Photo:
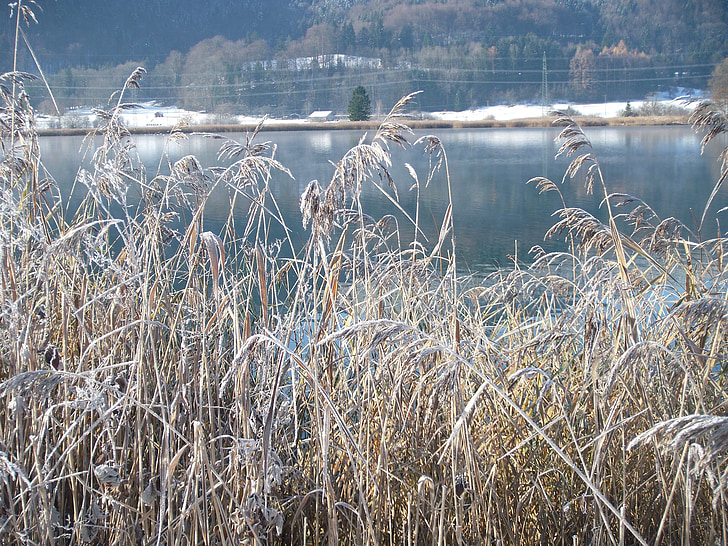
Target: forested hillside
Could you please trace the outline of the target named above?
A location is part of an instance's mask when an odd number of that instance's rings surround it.
[[[162,62],[172,50],[187,51],[199,41],[219,34],[235,40],[254,34],[265,37],[273,43],[280,37],[300,34],[301,17],[305,16],[307,9],[287,0],[207,0],[203,3],[196,0],[95,0],[35,0],[37,7],[33,8],[39,24],[31,26],[27,33],[36,52],[48,66],[43,69],[55,71],[68,66],[99,67],[144,59],[152,63]],[[3,63],[10,59],[14,21],[3,17]]]
[[[704,88],[714,66],[728,54],[728,3],[723,0],[251,0],[240,1],[210,0],[202,4],[191,0],[119,0],[106,2],[37,0],[35,11],[38,22],[25,29],[28,40],[57,91],[56,99],[64,107],[101,104],[110,92],[138,64],[150,70],[137,99],[152,99],[196,109],[304,114],[314,108],[343,109],[354,86],[361,84],[369,89],[375,105],[389,105],[402,95],[421,88],[420,106],[425,109],[462,109],[494,102],[545,101],[554,98],[577,100],[630,99],[652,92],[683,88]],[[2,72],[12,68],[14,18],[8,18],[2,25]],[[20,68],[34,71],[34,62],[25,49],[21,49]]]

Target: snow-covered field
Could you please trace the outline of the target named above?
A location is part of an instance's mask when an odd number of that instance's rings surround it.
[[[449,111],[421,113],[422,119],[458,121],[508,120],[536,118],[548,115],[553,110],[567,111],[582,115],[607,118],[620,116],[628,106],[626,102],[616,102],[585,104],[556,103],[547,107],[539,105],[500,105],[476,108],[457,112]],[[174,107],[159,106],[154,103],[145,103],[136,108],[127,110],[121,115],[127,126],[138,128],[148,127],[171,128],[183,120],[192,125],[243,124],[251,125],[260,121],[260,117],[240,115],[215,114],[189,111]],[[62,116],[38,116],[37,123],[39,129],[92,127],[97,123],[96,114],[89,108],[71,109]],[[671,107],[692,108],[683,100],[660,97],[648,101],[642,100],[629,101],[633,112],[638,112],[643,106],[665,109]],[[264,122],[271,125],[279,123],[291,124],[308,123],[306,119],[278,119],[270,117]],[[692,98],[700,98],[703,94],[692,89]]]
[[[570,109],[580,115],[608,118],[620,116],[628,106],[626,102],[617,102],[585,104],[558,103],[545,107],[538,105],[499,105],[474,109],[458,112],[434,112],[429,115],[433,119],[456,121],[508,120],[544,117],[554,110],[563,111]],[[671,105],[679,107],[683,104],[670,100],[662,100],[660,101],[653,101],[649,104]],[[633,111],[639,110],[647,101],[630,101],[630,105]]]
[[[558,102],[545,107],[538,105],[521,104],[517,105],[499,105],[484,107],[458,112],[434,112],[428,115],[432,119],[455,121],[508,120],[536,118],[544,116],[555,110],[560,111],[569,111],[583,116],[609,118],[622,116],[627,106],[627,101],[581,104]],[[698,89],[674,88],[669,92],[655,93],[648,99],[630,101],[630,106],[633,112],[637,113],[644,108],[649,111],[664,111],[681,108],[689,110],[695,106],[695,102],[690,103],[688,99],[698,100],[705,98],[705,92]]]

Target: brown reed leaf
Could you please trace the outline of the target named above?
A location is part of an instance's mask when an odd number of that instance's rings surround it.
[[[117,466],[113,464],[105,464],[98,465],[93,467],[93,472],[101,485],[107,485],[111,487],[118,487],[121,483],[122,479]]]
[[[200,240],[204,243],[210,264],[212,273],[213,289],[214,293],[218,293],[220,278],[224,276],[225,253],[224,244],[218,235],[208,231],[206,231],[200,234]]]

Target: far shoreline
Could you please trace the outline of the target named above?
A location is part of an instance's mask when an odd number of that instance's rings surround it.
[[[479,120],[431,120],[407,119],[399,120],[413,130],[434,129],[476,129],[507,128],[540,128],[553,126],[557,116],[504,120],[487,119]],[[605,127],[680,126],[689,124],[689,115],[668,116],[601,117],[576,115],[572,118],[584,127]],[[262,125],[260,132],[295,131],[377,130],[382,120],[359,121],[309,122],[289,122],[273,120]],[[130,134],[168,134],[174,130],[185,133],[209,133],[252,132],[258,125],[254,123],[240,123],[238,124],[221,124],[187,125],[180,127],[128,127]],[[87,135],[95,128],[64,128],[62,129],[40,129],[36,132],[41,136],[62,136]]]

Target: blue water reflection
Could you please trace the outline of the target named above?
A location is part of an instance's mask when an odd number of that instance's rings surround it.
[[[543,241],[543,235],[556,220],[552,215],[562,204],[556,193],[539,194],[535,185],[527,185],[526,181],[537,176],[545,176],[558,183],[568,206],[583,207],[600,216],[601,189],[595,187],[595,195],[587,195],[582,177],[561,183],[569,158],[553,159],[559,147],[554,141],[559,128],[530,129],[469,129],[438,130],[434,132],[442,141],[448,159],[452,185],[457,248],[461,266],[480,271],[508,263],[517,246],[519,258],[528,261],[527,250],[536,244],[548,249],[564,248],[558,241]],[[673,216],[693,227],[693,216],[699,217],[721,169],[717,157],[725,142],[713,144],[700,156],[700,137],[686,127],[587,128],[586,132],[592,143],[610,192],[628,193],[646,201],[661,218]],[[298,199],[305,186],[314,178],[326,184],[334,173],[334,165],[363,135],[358,131],[264,132],[257,139],[276,144],[276,158],[289,168],[296,180],[275,173],[271,186],[288,226],[294,229],[294,240],[302,241],[308,236],[301,228]],[[164,136],[135,136],[138,151],[151,177],[157,170],[165,150],[172,162],[187,154],[194,154],[205,168],[219,165],[215,157],[220,141],[193,135],[178,143],[167,143]],[[81,161],[81,137],[45,137],[40,140],[44,161],[59,183],[64,197],[68,197],[73,179]],[[423,186],[426,179],[429,159],[422,146],[403,150],[393,146],[393,173],[402,206],[414,216],[415,192],[407,191],[414,181],[403,164],[408,163],[414,167]],[[444,166],[427,188],[421,187],[420,219],[425,232],[433,245],[447,207],[448,193]],[[206,211],[207,230],[218,231],[229,212],[229,195],[219,190],[209,201]],[[376,219],[397,211],[374,187],[365,187],[363,197],[364,211]],[[721,190],[709,218],[707,236],[715,236],[718,227],[716,211],[727,204],[728,193]],[[402,216],[398,215],[404,234],[413,232]],[[244,142],[245,134],[229,134],[228,137]],[[241,204],[235,214],[244,215],[248,204]],[[168,171],[165,159],[161,162],[163,173]],[[411,141],[429,132],[418,132]],[[75,202],[81,199],[76,188]]]

